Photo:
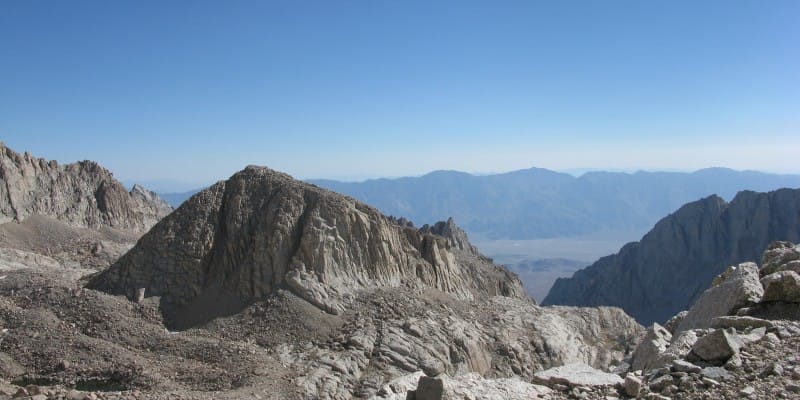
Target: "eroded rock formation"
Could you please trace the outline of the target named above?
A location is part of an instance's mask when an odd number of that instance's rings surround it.
[[[27,153],[21,154],[15,152],[0,142],[0,223],[13,221],[20,222],[34,214],[48,216],[76,227],[97,229],[107,227],[142,233],[146,231],[173,209],[153,193],[137,185],[129,192],[107,169],[92,161],[84,161],[64,165],[34,157]]]

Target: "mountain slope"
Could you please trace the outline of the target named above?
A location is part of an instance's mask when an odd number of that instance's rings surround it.
[[[622,173],[590,172],[577,178],[570,175],[537,168],[493,175],[477,176],[455,171],[437,171],[420,177],[370,180],[356,183],[325,180],[311,180],[317,185],[352,196],[390,215],[404,216],[415,222],[440,220],[452,216],[472,235],[479,235],[491,238],[526,239],[573,236],[609,230],[645,231],[662,217],[687,202],[715,193],[728,200],[741,190],[765,191],[800,187],[800,176],[767,174],[750,171],[737,171],[721,168],[712,168],[689,173],[653,172]]]
[[[19,154],[8,148],[0,141],[0,223],[13,221],[20,222],[34,214],[48,216],[76,227],[96,229],[103,227],[115,228],[140,233],[146,231],[173,209],[155,194],[137,185],[129,192],[110,172],[95,162],[87,161],[64,165],[34,157],[27,153]]]
[[[601,258],[590,266],[575,273],[572,278],[558,279],[542,303],[546,305],[556,304],[589,306],[606,305],[619,306],[643,324],[662,322],[676,313],[689,307],[697,297],[726,266],[757,259],[770,242],[777,240],[798,241],[800,237],[800,189],[783,189],[767,193],[741,192],[729,203],[715,195],[684,205],[679,210],[658,222],[640,241],[627,244],[616,254]]]

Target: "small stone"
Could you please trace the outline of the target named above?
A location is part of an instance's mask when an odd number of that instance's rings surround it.
[[[719,386],[719,382],[713,379],[707,377],[703,377],[702,380],[703,384],[704,384],[708,387],[714,387]]]
[[[702,370],[700,367],[690,362],[683,360],[678,359],[672,362],[672,368],[674,371],[692,373],[698,373]]]
[[[38,394],[30,397],[31,400],[47,400],[48,398],[48,396],[43,394]]]
[[[716,381],[722,381],[730,379],[733,376],[723,368],[719,367],[707,367],[702,369],[701,373],[704,377],[712,379]]]
[[[754,394],[755,393],[755,389],[751,386],[747,386],[739,391],[740,394],[744,396],[749,396]]]
[[[673,384],[673,380],[672,376],[668,375],[663,375],[650,382],[649,386],[652,391],[656,392],[660,392],[669,386]]]
[[[625,392],[628,396],[634,397],[638,397],[642,386],[642,380],[635,376],[628,374],[623,383],[623,388]]]
[[[66,360],[62,360],[59,364],[59,367],[62,371],[70,368],[71,364],[70,362]]]
[[[41,390],[38,386],[34,385],[29,385],[25,387],[25,388],[28,393],[28,395],[32,396],[36,395],[41,394]]]
[[[84,400],[86,396],[87,395],[83,392],[75,390],[72,390],[67,393],[66,398],[68,400]]]
[[[765,377],[773,375],[778,376],[780,376],[784,374],[784,368],[778,363],[773,362],[775,363],[771,363],[761,372],[760,377]]]

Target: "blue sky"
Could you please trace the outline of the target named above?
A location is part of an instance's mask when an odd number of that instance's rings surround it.
[[[224,178],[248,164],[266,165],[305,178],[355,179],[380,176],[418,175],[436,169],[493,172],[537,166],[554,169],[585,168],[690,170],[710,166],[798,173],[800,167],[800,23],[800,1],[552,1],[467,1],[445,2],[379,1],[181,1],[89,2],[0,1],[0,139],[15,149],[66,162],[89,158],[98,161],[128,181],[208,182]]]

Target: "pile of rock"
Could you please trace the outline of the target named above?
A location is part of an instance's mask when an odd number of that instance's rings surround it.
[[[718,391],[721,395],[737,398],[786,398],[796,396],[800,389],[796,382],[800,375],[799,357],[800,325],[797,321],[800,301],[800,247],[788,242],[776,242],[769,246],[763,257],[761,270],[755,263],[744,263],[731,267],[715,279],[711,287],[703,293],[692,308],[673,317],[663,326],[653,323],[631,359],[631,372],[627,374],[624,386],[626,395],[637,396],[648,393],[655,399],[673,395],[684,399],[699,391]]]

